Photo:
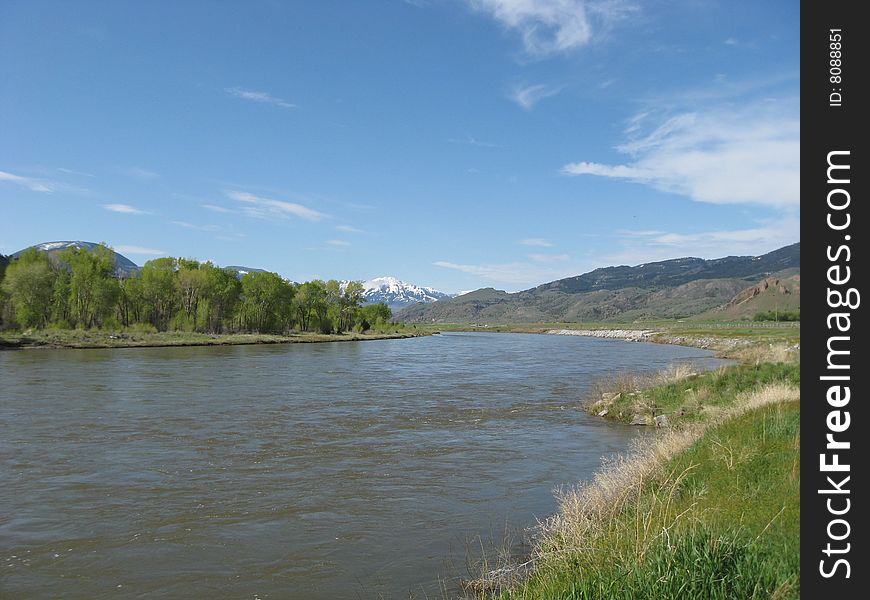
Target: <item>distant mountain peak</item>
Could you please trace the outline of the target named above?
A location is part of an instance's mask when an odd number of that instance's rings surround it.
[[[389,306],[394,311],[419,302],[429,303],[452,297],[454,295],[439,291],[431,287],[421,286],[405,282],[395,277],[389,276],[381,276],[363,282],[363,297],[365,302],[371,304],[383,302]]]

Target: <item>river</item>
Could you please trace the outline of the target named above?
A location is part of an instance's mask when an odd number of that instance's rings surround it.
[[[691,348],[576,337],[521,334],[454,333],[414,339],[291,345],[85,350],[0,351],[0,596],[11,598],[276,598],[305,599],[441,597],[455,592],[457,577],[467,576],[465,562],[485,540],[531,525],[556,510],[553,488],[589,477],[605,455],[624,450],[638,430],[586,415],[578,406],[593,379],[617,371],[657,370],[675,362],[691,361],[703,368],[720,364],[708,352]]]

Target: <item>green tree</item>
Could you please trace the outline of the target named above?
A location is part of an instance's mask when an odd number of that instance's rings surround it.
[[[135,323],[143,323],[146,319],[146,304],[141,275],[137,273],[128,277],[122,277],[118,282],[119,286],[118,305],[118,315],[119,321],[123,326],[128,327]]]
[[[70,269],[69,290],[69,299],[70,314],[79,326],[86,328],[102,325],[106,317],[113,313],[119,294],[119,285],[114,273],[114,252],[103,243],[90,250],[74,247],[63,251],[59,257]]]
[[[222,333],[225,323],[235,311],[241,295],[241,284],[234,270],[210,267],[204,270],[206,281],[204,292],[205,299],[206,327],[209,332]]]
[[[338,280],[330,279],[325,284],[325,313],[319,316],[320,323],[319,328],[320,332],[327,334],[332,333],[337,327],[340,331],[341,310],[342,288],[341,284]]]
[[[328,323],[327,316],[328,308],[326,283],[321,280],[313,280],[301,284],[297,292],[295,305],[299,314],[299,321],[303,330],[308,331],[313,330],[315,326],[322,331]]]
[[[384,303],[364,305],[359,310],[359,327],[363,332],[369,329],[373,326],[382,326],[388,324],[392,317],[392,313],[390,308]]]
[[[267,272],[252,272],[245,275],[241,280],[242,290],[241,312],[246,330],[264,333],[281,333],[289,327],[292,314],[292,299],[295,291],[294,287],[275,273]]]
[[[176,259],[167,257],[149,261],[143,266],[141,274],[143,296],[145,300],[149,316],[149,322],[160,331],[165,331],[169,326],[178,306],[177,300],[178,296],[177,289],[178,285],[176,272],[177,266]]]
[[[7,267],[1,288],[8,295],[17,324],[22,328],[45,327],[51,316],[53,287],[57,274],[47,255],[32,248],[24,252]]]
[[[353,326],[362,301],[364,289],[363,283],[359,281],[350,281],[345,285],[343,290],[339,299],[339,330],[342,331],[350,330]]]
[[[186,328],[197,329],[197,321],[199,305],[205,293],[208,280],[206,269],[210,267],[210,263],[200,264],[197,260],[185,259],[177,259],[178,268],[177,276],[181,307],[183,311]]]
[[[62,328],[68,328],[72,327],[73,318],[70,307],[71,291],[71,274],[69,270],[61,268],[57,270],[57,275],[53,284],[52,315],[51,319],[55,326]]]

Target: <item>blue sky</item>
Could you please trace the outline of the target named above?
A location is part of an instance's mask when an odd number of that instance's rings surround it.
[[[37,242],[75,239],[106,242],[138,264],[166,254],[274,270],[291,279],[396,277],[451,292],[490,286],[511,291],[614,264],[634,264],[689,255],[712,258],[733,254],[760,254],[799,240],[799,2],[768,2],[597,0],[398,0],[291,2],[61,2],[6,0],[0,4],[0,253],[8,254]]]

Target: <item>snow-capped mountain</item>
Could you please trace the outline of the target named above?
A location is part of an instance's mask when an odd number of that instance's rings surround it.
[[[423,287],[404,282],[394,277],[379,277],[363,282],[364,290],[363,295],[365,303],[378,303],[382,302],[388,305],[394,312],[405,307],[418,302],[429,303],[443,299],[453,297],[453,294],[442,292],[429,287]]]

